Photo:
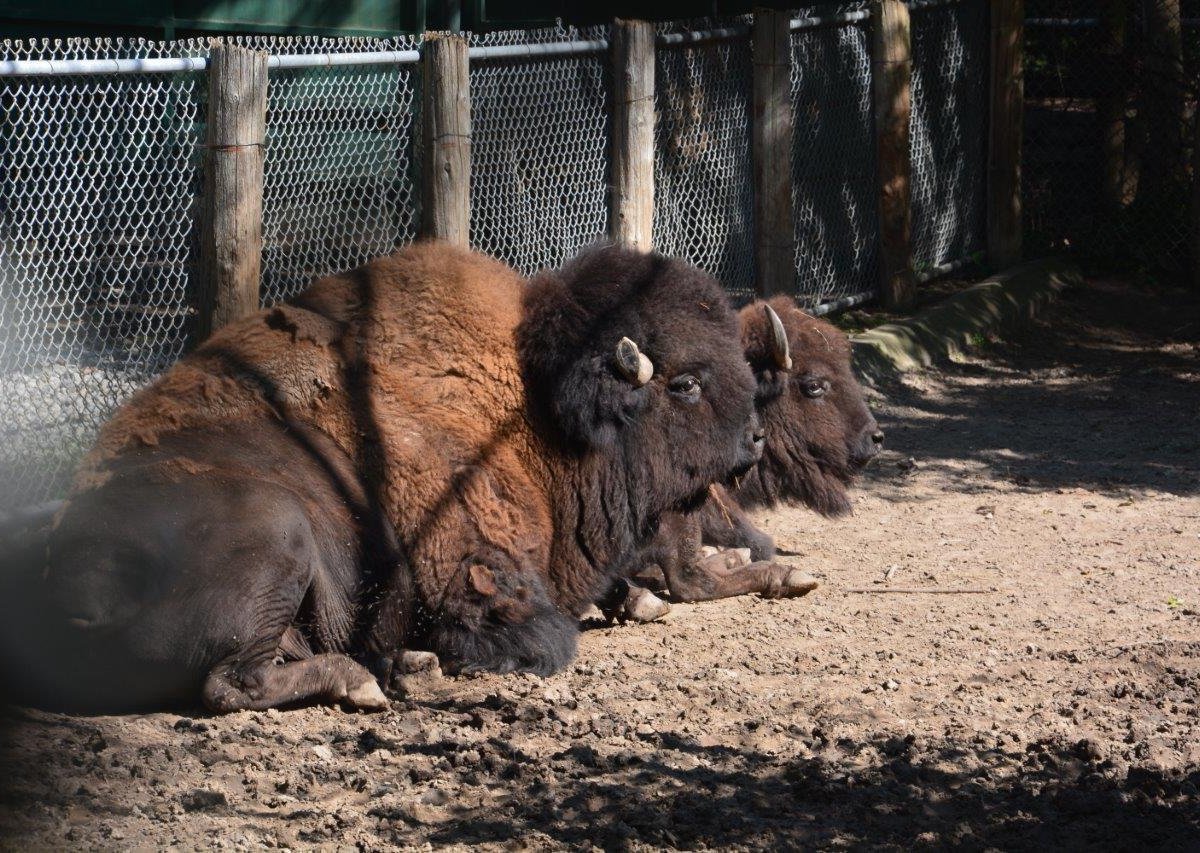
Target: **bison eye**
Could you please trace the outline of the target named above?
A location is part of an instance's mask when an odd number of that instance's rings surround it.
[[[831,388],[830,383],[826,380],[807,379],[802,381],[802,389],[805,396],[812,398],[816,398],[824,395]]]
[[[688,374],[683,374],[670,380],[668,387],[670,392],[674,395],[684,399],[688,402],[694,403],[699,399],[701,390],[701,385],[699,381],[695,376]]]

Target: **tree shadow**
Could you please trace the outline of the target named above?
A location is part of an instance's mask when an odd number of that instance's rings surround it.
[[[1037,491],[1078,486],[1117,492],[1146,488],[1180,494],[1200,493],[1199,439],[1194,418],[1200,410],[1200,300],[1181,292],[1148,293],[1110,282],[1096,282],[1064,294],[1059,305],[1027,329],[1009,333],[1005,340],[976,348],[981,358],[953,366],[933,393],[912,383],[888,383],[882,388],[892,409],[906,414],[880,418],[888,435],[888,447],[951,473],[949,488],[978,489],[992,486],[960,477],[964,461],[971,470],[981,465],[993,479]]]
[[[643,844],[675,848],[739,846],[782,849],[834,846],[933,847],[1041,847],[1072,848],[1106,846],[1114,840],[1165,847],[1190,847],[1200,822],[1200,804],[1195,797],[1200,771],[1170,775],[1139,769],[1125,771],[1097,758],[1089,743],[1037,743],[1009,749],[943,744],[928,749],[909,738],[880,736],[871,742],[830,744],[817,738],[815,757],[781,758],[750,750],[702,746],[669,733],[615,755],[602,754],[585,743],[576,743],[535,765],[514,751],[500,772],[514,794],[507,804],[486,814],[468,814],[432,829],[411,826],[411,813],[377,809],[377,816],[398,818],[380,831],[399,844],[425,837],[435,845],[511,842],[535,831],[564,846],[594,845],[604,849],[621,849]],[[536,772],[538,764],[549,767],[555,782]]]

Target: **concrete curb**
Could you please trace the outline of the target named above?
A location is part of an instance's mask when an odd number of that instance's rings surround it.
[[[866,381],[873,382],[890,374],[921,369],[963,353],[971,337],[992,330],[1028,322],[1065,288],[1082,282],[1081,271],[1072,263],[1060,257],[1025,263],[1001,272],[970,288],[954,295],[911,318],[883,325],[852,337],[855,368]]]

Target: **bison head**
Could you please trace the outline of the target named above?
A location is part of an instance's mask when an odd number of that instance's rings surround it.
[[[884,437],[866,404],[863,392],[852,371],[850,345],[845,335],[833,325],[804,313],[789,297],[777,297],[768,302],[755,302],[741,310],[742,337],[746,356],[757,379],[756,402],[767,438],[763,458],[738,491],[739,500],[749,504],[770,504],[780,500],[799,500],[822,514],[833,516],[847,513],[851,507],[845,490],[857,473],[878,453]]]
[[[762,437],[753,409],[754,383],[739,344],[736,318],[718,281],[687,263],[624,248],[604,246],[587,250],[560,270],[542,273],[533,280],[524,300],[525,317],[518,332],[518,348],[530,408],[544,435],[570,455],[590,460],[605,503],[624,503],[644,531],[662,510],[691,507],[701,500],[709,484],[751,467],[762,454]]]

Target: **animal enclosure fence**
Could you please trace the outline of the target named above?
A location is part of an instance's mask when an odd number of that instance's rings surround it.
[[[1196,169],[1197,102],[1200,97],[1200,1],[1191,0],[1025,0],[1025,122],[1023,192],[1027,244],[1035,251],[1068,250],[1095,263],[1174,281],[1197,269],[1195,216],[1200,213],[1200,200],[1193,199]]]
[[[197,315],[207,310],[200,281],[210,42],[74,39],[0,42],[0,511],[60,495],[76,462],[115,407],[195,344]],[[794,259],[785,289],[818,313],[874,297],[883,279],[872,35],[874,3],[854,2],[802,8],[787,16],[786,101],[791,167],[782,174],[755,175],[755,48],[750,17],[661,24],[656,29],[653,56],[653,245],[711,271],[741,300],[761,290],[756,249],[763,239],[755,206],[767,182],[790,194],[788,252]],[[292,296],[318,275],[344,270],[414,239],[430,215],[421,201],[429,157],[422,134],[425,36],[385,39],[241,37],[224,41],[269,53],[263,157],[260,304],[269,305]],[[470,120],[469,242],[528,274],[552,265],[613,230],[613,27],[561,27],[468,35]],[[918,0],[912,4],[912,110],[906,157],[912,160],[913,265],[924,278],[966,262],[985,247],[988,16],[986,0]]]

